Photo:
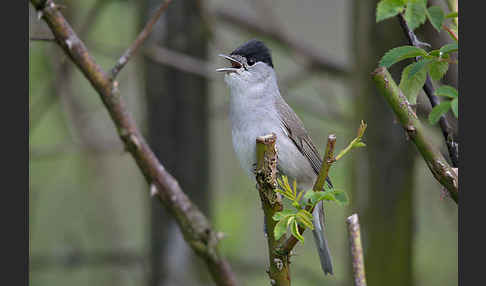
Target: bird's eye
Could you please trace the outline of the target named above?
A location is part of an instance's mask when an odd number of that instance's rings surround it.
[[[250,58],[249,58],[247,62],[249,66],[251,66],[255,64],[255,63],[254,59]]]

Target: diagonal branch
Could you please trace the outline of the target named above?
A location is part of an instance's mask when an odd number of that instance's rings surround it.
[[[206,263],[213,278],[217,285],[236,285],[235,276],[226,260],[220,255],[217,243],[220,236],[213,228],[209,221],[184,193],[175,178],[167,172],[148,145],[138,129],[134,120],[118,90],[117,86],[94,60],[81,40],[77,36],[56,5],[52,0],[30,0],[32,4],[39,12],[51,30],[57,42],[63,50],[81,71],[97,92],[108,111],[126,148],[132,155],[148,183],[154,186],[153,194],[157,196],[177,222],[186,241],[189,245]]]
[[[131,57],[138,49],[143,43],[151,32],[154,25],[163,13],[168,7],[168,6],[172,0],[166,0],[161,4],[152,17],[147,23],[144,28],[137,37],[133,43],[124,53],[119,59],[115,65],[110,72],[110,79],[114,80],[123,67],[124,67]]]
[[[440,116],[439,122],[448,150],[451,161],[453,166],[457,168],[459,160],[458,149],[458,143],[453,140],[452,129],[444,114]],[[414,46],[420,47],[424,44],[419,41],[414,33],[408,26],[402,14],[398,14],[398,18],[401,26],[408,39],[410,44]],[[429,75],[427,74],[426,80],[425,84],[423,88],[430,102],[432,107],[434,107],[440,103],[438,97],[434,95],[435,92]]]
[[[440,152],[430,142],[423,130],[422,124],[410,106],[410,104],[397,85],[386,68],[380,67],[375,70],[372,74],[373,79],[378,90],[388,103],[397,117],[399,121],[406,131],[408,136],[414,143],[434,176],[448,192],[451,198],[457,203],[458,201],[458,179],[457,175],[447,162]]]

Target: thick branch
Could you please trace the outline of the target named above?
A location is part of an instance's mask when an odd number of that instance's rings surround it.
[[[314,49],[297,39],[291,37],[274,28],[270,27],[260,20],[256,18],[245,15],[239,11],[232,11],[228,9],[219,9],[215,11],[215,16],[224,22],[240,27],[242,27],[252,32],[264,35],[284,44],[297,53],[305,57],[308,61],[311,68],[315,67],[316,68],[336,76],[341,76],[345,77],[349,75],[349,69],[342,64],[337,62],[330,57],[323,56],[322,52]]]
[[[458,147],[458,143],[453,140],[452,129],[449,124],[444,114],[440,116],[439,122],[448,150],[449,154],[453,167],[457,167],[459,162]],[[408,26],[402,14],[398,14],[398,18],[401,26],[408,39],[410,44],[416,47],[422,47],[423,43],[420,42],[417,37],[414,33]],[[423,88],[430,102],[432,107],[434,107],[440,103],[438,97],[434,95],[434,88],[431,80],[429,75],[427,74],[426,80],[425,84]]]
[[[457,175],[452,169],[439,151],[430,143],[430,139],[427,138],[419,119],[411,108],[408,101],[396,84],[385,67],[379,67],[372,74],[373,79],[378,89],[390,106],[407,133],[409,138],[413,141],[424,159],[435,178],[447,189],[451,198],[457,203],[458,201],[458,179]]]
[[[264,214],[265,226],[269,255],[269,262],[270,266],[267,272],[271,280],[271,285],[290,285],[290,275],[289,260],[288,256],[279,255],[276,251],[279,243],[284,237],[277,241],[274,235],[274,228],[277,223],[273,218],[275,213],[282,211],[283,207],[281,199],[274,190],[277,186],[276,178],[277,174],[277,154],[275,146],[276,138],[276,134],[272,134],[256,138],[257,158],[256,178]]]
[[[354,282],[354,286],[366,286],[365,270],[364,265],[363,251],[360,233],[360,227],[357,214],[353,214],[346,219],[348,231],[349,242],[352,259]]]
[[[336,140],[336,136],[334,134],[330,134],[327,141],[326,150],[321,167],[319,174],[314,185],[313,190],[317,192],[322,190],[324,186],[326,179],[328,175],[331,164],[335,161],[334,158],[334,149]],[[294,248],[298,241],[294,236],[290,236],[287,240],[283,242],[281,247],[278,251],[284,255],[289,255],[292,249]],[[306,229],[300,226],[299,227],[299,232],[302,234]],[[314,208],[305,208],[311,213],[313,212]]]
[[[118,74],[125,65],[142,44],[151,32],[154,25],[166,9],[172,0],[165,0],[159,7],[156,11],[150,20],[149,20],[144,28],[133,43],[124,53],[119,59],[115,65],[112,69],[110,73],[110,78],[111,80],[115,79]]]
[[[236,280],[227,261],[221,257],[217,246],[218,236],[208,220],[184,193],[175,179],[160,163],[148,145],[138,129],[132,116],[129,112],[123,99],[120,95],[116,85],[94,60],[89,53],[84,44],[77,36],[58,9],[53,1],[31,0],[36,9],[42,13],[42,17],[53,33],[57,43],[78,67],[97,92],[108,111],[126,148],[131,154],[148,182],[154,185],[157,191],[155,193],[178,223],[186,241],[198,255],[204,259],[217,285],[236,285]]]

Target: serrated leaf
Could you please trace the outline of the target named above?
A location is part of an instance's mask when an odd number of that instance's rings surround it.
[[[387,52],[381,59],[379,65],[382,66],[387,67],[387,68],[398,62],[408,58],[413,58],[419,56],[426,56],[427,52],[423,49],[412,46],[401,46],[392,49]]]
[[[456,89],[454,87],[447,85],[443,85],[436,89],[434,94],[437,96],[441,96],[448,97],[453,99],[458,97],[458,93]]]
[[[411,104],[416,104],[416,99],[419,92],[422,88],[425,83],[426,77],[426,70],[422,69],[416,73],[413,77],[409,77],[409,71],[418,63],[412,63],[403,69],[400,82],[399,87],[410,103]]]
[[[335,192],[334,190],[334,196],[336,199],[336,201],[342,205],[347,205],[349,203],[349,199],[347,193],[343,191],[336,190]]]
[[[407,76],[410,78],[411,77],[413,77],[424,68],[431,62],[432,62],[432,59],[422,59],[420,60],[414,64],[412,66]]]
[[[451,108],[456,118],[458,118],[458,98],[456,98],[451,101]]]
[[[448,54],[453,52],[457,52],[458,50],[458,43],[450,43],[452,44],[447,44],[440,48],[440,53],[444,54]]]
[[[376,22],[379,22],[385,19],[395,16],[399,13],[401,13],[404,9],[405,5],[404,1],[400,0],[383,0],[378,3],[376,10]]]
[[[449,63],[447,62],[439,61],[435,61],[431,63],[428,66],[429,73],[432,79],[437,81],[441,79],[446,73],[448,69],[449,65]]]
[[[281,220],[275,225],[274,230],[274,236],[275,240],[278,240],[286,233],[287,229],[287,221],[288,220],[284,219],[282,220]]]
[[[426,21],[426,4],[421,0],[409,0],[408,4],[407,4],[404,16],[405,20],[406,21],[409,28],[413,31]]]
[[[434,125],[435,124],[439,121],[440,117],[448,111],[451,107],[451,101],[447,100],[448,101],[444,101],[434,107],[429,114],[429,117],[428,117],[430,124]]]
[[[298,229],[298,225],[297,221],[294,221],[291,225],[291,231],[292,235],[296,238],[302,243],[304,243],[304,238],[300,233]]]
[[[439,32],[441,31],[443,20],[444,22],[445,16],[443,10],[438,6],[432,6],[427,9],[427,16],[429,19],[429,20],[435,29]]]

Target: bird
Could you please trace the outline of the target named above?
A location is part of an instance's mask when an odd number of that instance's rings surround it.
[[[229,110],[233,147],[240,164],[248,173],[251,178],[255,178],[254,170],[256,165],[256,138],[273,133],[277,136],[276,144],[277,154],[277,169],[279,176],[286,175],[291,181],[296,180],[299,188],[307,190],[311,188],[315,182],[322,164],[322,160],[318,150],[310,137],[301,120],[280,94],[279,88],[270,50],[263,42],[257,39],[252,39],[241,45],[228,55],[224,54],[218,55],[229,61],[231,66],[217,69],[216,71],[224,73],[224,81],[229,88],[230,95]],[[321,267],[325,275],[333,273],[333,265],[326,237],[324,223],[324,212],[322,200],[316,206],[313,212],[313,236],[319,255]],[[326,178],[329,188],[333,187],[330,179]]]

